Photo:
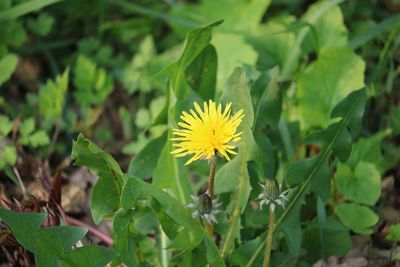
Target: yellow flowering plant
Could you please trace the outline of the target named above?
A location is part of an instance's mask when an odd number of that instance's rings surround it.
[[[27,196],[37,181],[25,180],[27,169],[23,162],[32,158],[33,146],[26,147],[25,137],[49,118],[53,118],[45,128],[53,137],[48,147],[43,147],[43,154],[50,154],[32,175],[43,184],[43,196],[23,199],[14,203],[5,200],[0,212],[0,245],[4,252],[0,258],[30,266],[36,261],[36,266],[86,266],[227,267],[312,266],[317,261],[333,255],[341,256],[351,249],[351,234],[370,234],[379,219],[373,208],[381,196],[380,175],[385,173],[380,143],[387,134],[364,140],[352,148],[352,141],[360,129],[366,98],[365,90],[360,89],[365,78],[353,73],[365,71],[357,55],[342,42],[340,48],[328,47],[323,39],[311,62],[309,30],[313,29],[312,39],[319,38],[319,20],[332,19],[332,15],[320,17],[339,1],[318,1],[306,14],[312,27],[268,35],[268,41],[251,35],[261,29],[267,33],[281,23],[290,28],[297,23],[294,16],[266,23],[247,31],[256,9],[261,10],[259,20],[269,19],[259,5],[270,5],[269,1],[233,1],[226,7],[238,12],[246,9],[249,14],[237,19],[239,27],[235,26],[236,14],[229,19],[213,41],[212,33],[222,20],[188,32],[181,56],[155,76],[149,74],[177,51],[163,46],[176,40],[176,35],[161,44],[146,33],[157,24],[134,33],[137,40],[144,32],[147,36],[139,47],[126,50],[136,52],[130,66],[121,77],[120,66],[114,73],[116,84],[107,71],[113,64],[100,62],[106,69],[97,67],[97,54],[78,55],[75,66],[58,78],[39,89],[39,98],[29,95],[29,107],[14,106],[15,100],[5,101],[3,107],[8,117],[0,120],[3,141],[0,145],[0,159],[7,160],[4,171]],[[154,21],[143,17],[149,15],[172,24],[194,25],[178,16],[180,8],[190,4],[191,9],[206,3],[218,6],[218,0],[172,3],[174,16],[155,13],[138,5],[122,1],[103,1],[100,17],[122,29],[119,21],[126,16],[111,16],[115,10],[104,8],[114,3],[141,12],[139,24]],[[90,192],[90,217],[74,218],[75,209],[64,203],[65,182],[76,182],[79,177],[79,188],[83,193]],[[84,134],[95,138],[98,145],[77,132],[81,127],[82,112],[92,118],[93,122]],[[71,145],[56,141],[72,135],[78,135],[72,146],[71,160],[75,168],[60,150]],[[132,102],[121,101],[121,91],[109,94],[114,88],[127,87]],[[39,112],[26,123],[24,118],[36,104],[40,101]],[[277,43],[292,35],[285,48],[275,50]],[[112,229],[94,226],[108,219]],[[99,147],[113,145],[112,155]],[[112,121],[117,131],[109,131],[107,121]],[[85,179],[89,168],[97,178]],[[11,146],[16,148],[14,157],[5,149]],[[53,100],[57,103],[57,110],[47,108]],[[20,80],[19,67],[11,82]],[[259,54],[258,58],[252,56],[251,44]],[[8,96],[24,96],[14,89]],[[16,12],[18,5],[3,12]],[[200,21],[208,16],[192,16]],[[122,102],[117,112],[111,108]],[[391,238],[400,230],[393,228]],[[101,106],[110,97],[109,105]],[[164,5],[153,1],[155,7]]]
[[[224,110],[222,110],[222,104],[217,104],[211,100],[207,102],[203,103],[203,110],[197,102],[193,102],[196,113],[192,108],[189,113],[184,111],[180,117],[182,121],[177,124],[182,128],[173,130],[173,134],[177,137],[170,139],[176,142],[172,145],[177,148],[170,153],[178,157],[182,157],[190,155],[192,156],[185,164],[186,166],[196,160],[210,160],[217,152],[229,161],[230,157],[229,154],[235,155],[238,153],[234,151],[235,145],[241,138],[241,132],[237,133],[237,129],[241,122],[244,115],[242,109],[232,115],[231,110],[232,103],[227,103]]]

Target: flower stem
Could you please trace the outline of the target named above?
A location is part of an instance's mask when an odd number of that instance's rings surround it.
[[[208,194],[213,200],[214,192],[214,188],[215,174],[216,170],[217,160],[215,156],[212,156],[210,160],[210,170],[208,188]],[[205,222],[205,226],[208,234],[212,239],[213,237],[213,226],[211,223]]]
[[[209,180],[208,189],[208,193],[211,198],[213,198],[214,194],[214,188],[215,174],[216,170],[217,160],[215,156],[212,156],[210,160],[210,169]]]
[[[263,267],[269,267],[270,265],[270,258],[272,242],[274,227],[274,210],[271,204],[269,207],[269,227],[266,245],[264,258]]]

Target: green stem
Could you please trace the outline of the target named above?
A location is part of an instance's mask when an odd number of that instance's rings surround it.
[[[214,195],[214,186],[215,176],[217,161],[216,156],[212,156],[210,160],[210,170],[208,188],[208,193],[211,198],[212,199]],[[212,239],[213,237],[213,226],[211,223],[205,222],[205,226],[208,234]]]
[[[270,265],[270,258],[272,242],[273,237],[274,225],[274,210],[271,203],[271,205],[269,207],[269,228],[266,245],[265,249],[265,253],[264,258],[263,267],[269,267]]]
[[[214,194],[214,186],[215,176],[217,160],[215,156],[212,156],[210,160],[210,165],[211,163],[210,169],[209,180],[208,189],[208,193],[211,198],[213,198]]]

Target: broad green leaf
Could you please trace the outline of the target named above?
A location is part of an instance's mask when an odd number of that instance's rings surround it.
[[[331,110],[341,99],[351,92],[364,86],[364,77],[365,65],[364,61],[348,48],[341,49],[325,49],[319,55],[317,60],[309,65],[299,76],[296,80],[298,104],[293,111],[295,117],[301,120],[304,129],[314,126],[326,126],[330,123],[329,116]]]
[[[115,215],[113,219],[113,246],[115,250],[119,253],[118,262],[121,262],[129,266],[138,266],[137,247],[138,246],[137,241],[140,236],[133,225],[134,225],[136,217],[137,212],[132,210],[126,210],[120,209]]]
[[[156,119],[154,123],[165,123],[167,120],[169,125],[174,127],[174,123],[175,117],[167,116],[172,108],[172,115],[175,116],[179,110],[177,111],[175,106],[176,102],[176,98],[180,100],[179,104],[182,108],[189,103],[192,104],[193,100],[198,100],[198,96],[191,90],[189,85],[186,80],[185,73],[186,70],[196,58],[210,43],[213,29],[215,27],[222,23],[222,20],[203,27],[189,31],[186,36],[184,48],[182,53],[177,61],[169,65],[157,75],[166,75],[169,79],[166,94],[167,98],[165,106]]]
[[[206,255],[209,266],[221,267],[225,267],[225,263],[221,256],[220,252],[217,247],[213,238],[211,238],[207,235],[208,236],[205,236],[203,240],[206,247]]]
[[[204,101],[208,101],[210,99],[214,99],[216,88],[217,64],[217,56],[215,48],[210,44],[204,48],[204,49],[193,61],[188,67],[185,72],[186,80],[190,87],[200,95]]]
[[[221,24],[221,20],[201,28],[193,30],[187,33],[184,49],[179,59],[174,63],[168,66],[165,70],[169,73],[171,78],[170,85],[175,95],[179,98],[188,94],[189,85],[186,82],[185,75],[185,71],[201,52],[207,47],[211,40],[212,32],[213,28]]]
[[[357,141],[354,145],[350,156],[346,163],[348,165],[353,169],[355,169],[361,161],[366,162],[373,164],[378,171],[382,174],[386,171],[385,166],[385,160],[382,154],[381,144],[384,138],[391,134],[391,130],[386,130],[375,134],[367,138],[363,138]]]
[[[100,223],[101,219],[105,216],[109,215],[116,211],[120,205],[119,198],[124,182],[124,176],[118,164],[111,155],[105,152],[96,145],[82,135],[79,135],[77,140],[73,142],[72,154],[71,157],[75,162],[76,165],[87,167],[96,173],[100,178],[94,186],[91,198],[91,207],[93,220],[96,224]]]
[[[146,179],[152,176],[155,169],[159,160],[162,150],[166,142],[171,142],[166,140],[167,135],[163,134],[162,136],[148,142],[146,146],[133,158],[129,166],[127,174],[143,179]]]
[[[64,252],[68,250],[77,242],[82,239],[85,234],[87,233],[87,229],[81,227],[73,226],[56,226],[52,227],[42,228],[34,233],[35,253],[35,262],[38,267],[55,266],[61,266],[60,257]]]
[[[151,198],[153,201],[151,206],[155,211],[165,232],[171,239],[180,235],[185,234],[185,238],[184,243],[180,243],[181,249],[190,251],[198,245],[204,238],[204,232],[198,221],[192,219],[190,212],[176,199],[169,194],[159,189],[153,185],[147,183],[134,177],[129,177],[123,189],[121,196],[121,203],[123,208],[127,210],[135,206],[138,200],[142,199]],[[173,221],[174,227],[170,228]]]
[[[0,207],[0,218],[3,222],[9,226],[13,233],[17,241],[22,245],[28,250],[32,252],[36,252],[34,240],[34,234],[41,226],[47,215],[44,213],[17,212],[8,210]]]
[[[217,88],[223,88],[226,81],[237,67],[245,64],[252,65],[256,64],[257,57],[257,53],[253,47],[245,41],[245,36],[235,33],[216,32],[213,36],[212,43],[215,47],[217,52],[218,58],[218,67],[217,84]]]
[[[361,161],[357,165],[353,173],[349,166],[341,164],[339,166],[336,173],[336,184],[338,189],[343,195],[347,199],[358,203],[365,204],[372,206],[376,203],[380,196],[381,192],[381,188],[380,184],[381,180],[379,173],[373,164]]]
[[[90,59],[85,56],[80,55],[77,60],[76,65],[74,69],[74,84],[77,89],[74,95],[78,102],[84,105],[99,105],[103,103],[106,99],[113,89],[113,80],[111,76],[109,76],[103,68],[98,68],[94,62]]]
[[[13,19],[22,16],[31,12],[39,10],[47,6],[64,0],[30,0],[17,5],[4,11],[0,12],[0,22],[1,22]]]
[[[64,106],[66,94],[68,90],[69,76],[69,69],[67,68],[63,74],[59,75],[53,80],[47,80],[46,85],[41,86],[39,93],[39,111],[41,115],[45,117],[49,121],[54,123],[54,120],[60,117],[62,114]]]
[[[349,231],[346,229],[333,229],[330,225],[334,226],[334,224],[341,226],[341,224],[335,218],[331,217],[326,221],[325,225],[319,225],[315,223],[309,225],[303,232],[304,247],[307,251],[307,260],[312,262],[316,262],[320,259],[326,259],[330,256],[345,256],[352,247],[352,242]],[[321,233],[323,233],[323,237],[326,243],[325,246],[326,251],[323,251],[321,242],[322,238]]]
[[[303,27],[297,32],[295,41],[290,50],[288,55],[285,58],[282,68],[281,76],[285,78],[289,76],[297,67],[300,55],[302,51],[301,47],[305,38],[309,32],[313,29],[313,25],[331,9],[341,2],[344,2],[344,0],[334,0],[330,1],[324,1],[319,4],[318,7],[313,9],[312,12],[308,12],[306,17],[302,18],[302,22],[303,22],[311,26],[309,27]]]
[[[400,224],[396,224],[389,227],[389,233],[386,237],[386,239],[393,241],[395,241],[399,242],[400,240]]]
[[[88,246],[81,247],[68,252],[61,255],[61,258],[65,266],[72,267],[101,267],[105,266],[113,259],[117,256],[117,253],[102,246],[96,245],[86,245]]]
[[[254,120],[254,110],[250,94],[249,82],[244,70],[240,68],[236,68],[230,76],[228,80],[223,93],[221,96],[221,101],[225,103],[232,102],[232,106],[233,112],[237,112],[238,110],[243,109],[245,116],[242,124],[247,124],[247,127],[252,127]]]
[[[1,85],[8,80],[9,80],[15,69],[17,65],[19,59],[17,55],[10,53],[9,53],[4,56],[4,57],[0,59],[0,85]]]
[[[187,204],[189,201],[190,190],[189,177],[185,168],[184,168],[182,159],[178,160],[175,156],[170,153],[173,151],[173,147],[171,139],[172,135],[170,129],[169,131],[166,142],[162,150],[153,173],[153,184],[160,189],[169,191],[181,204]]]
[[[319,52],[324,49],[345,47],[348,41],[347,38],[348,33],[345,25],[343,19],[343,15],[339,6],[338,5],[334,5],[326,12],[313,23],[311,27],[313,27],[306,37],[303,43],[303,48],[306,52],[315,51]],[[313,14],[325,4],[323,1],[312,4],[304,15],[303,19],[307,21],[309,17]],[[314,40],[315,36],[318,39]]]
[[[344,225],[348,227],[355,232],[361,234],[368,235],[372,233],[373,231],[372,227],[377,223],[379,219],[378,215],[373,212],[370,208],[356,204],[352,203],[339,204],[335,209],[335,212]]]
[[[255,49],[259,52],[259,57],[258,62],[262,67],[264,69],[268,69],[274,66],[278,65],[282,67],[288,54],[292,49],[295,42],[296,32],[290,29],[292,23],[295,23],[295,17],[291,16],[281,16],[278,18],[270,18],[267,23],[263,24],[258,27],[256,36],[246,36],[246,40],[253,45]]]
[[[250,32],[254,30],[261,21],[263,15],[271,2],[270,0],[252,0],[248,1],[240,0],[217,1],[209,0],[204,0],[194,4],[188,3],[174,4],[170,13],[176,16],[193,19],[201,24],[208,24],[214,21],[224,19],[224,23],[221,27],[221,31],[228,32]],[[183,26],[171,21],[170,23],[177,33],[183,33],[189,30],[189,26]]]

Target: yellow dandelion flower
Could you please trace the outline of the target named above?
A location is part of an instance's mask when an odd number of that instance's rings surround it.
[[[241,122],[244,115],[243,110],[239,110],[238,112],[231,116],[231,107],[232,103],[228,103],[222,113],[222,105],[218,103],[218,108],[215,102],[209,100],[208,104],[204,101],[204,112],[201,108],[198,103],[194,102],[194,107],[196,112],[191,108],[190,113],[182,112],[181,118],[183,122],[177,123],[182,129],[174,129],[173,134],[177,137],[170,139],[177,142],[172,145],[177,148],[170,153],[178,157],[183,157],[189,155],[194,155],[184,164],[187,165],[196,160],[203,159],[209,159],[218,152],[228,160],[230,160],[228,153],[234,155],[238,153],[233,150],[235,147],[233,143],[239,142],[241,133],[236,133],[238,127]]]

